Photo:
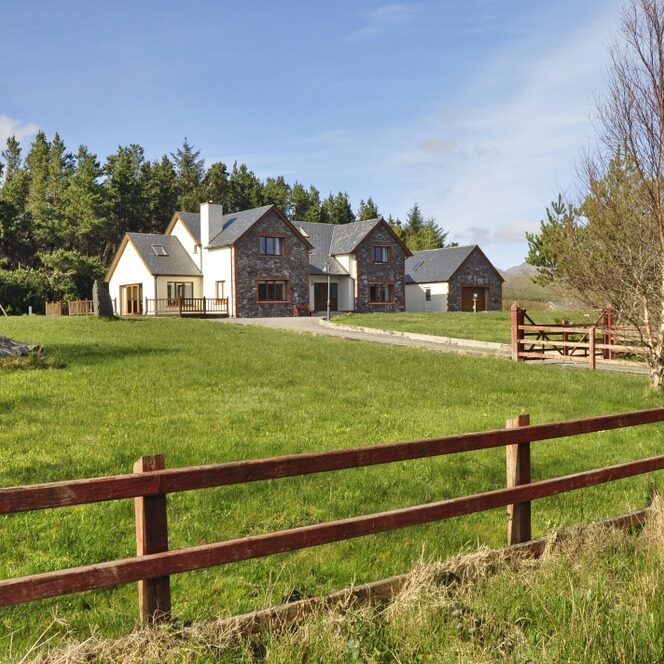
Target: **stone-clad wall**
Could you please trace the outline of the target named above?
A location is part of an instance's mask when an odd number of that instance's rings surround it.
[[[308,281],[309,259],[308,249],[276,213],[272,212],[252,227],[235,245],[235,261],[237,317],[265,317],[292,316],[295,303],[302,310],[306,311],[309,306],[309,292]],[[287,296],[288,302],[282,303],[258,303],[258,277],[288,280],[289,284]],[[285,234],[285,250],[283,256],[267,256],[259,254],[259,236],[272,233],[276,235]]]
[[[356,311],[361,312],[392,312],[405,310],[405,252],[389,230],[382,224],[378,224],[359,245],[356,250],[357,268],[357,288]],[[394,283],[395,302],[384,304],[369,304],[369,287],[372,282]],[[390,258],[388,263],[375,263],[373,256],[373,245],[388,245],[390,249]]]
[[[502,282],[498,275],[489,262],[480,251],[475,249],[466,260],[459,271],[449,280],[448,311],[461,311],[462,304],[461,286],[489,286],[489,292],[487,310],[501,311],[502,305]]]

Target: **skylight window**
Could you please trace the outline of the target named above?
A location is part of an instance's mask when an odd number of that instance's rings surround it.
[[[163,245],[159,244],[152,244],[151,246],[154,253],[158,256],[167,256],[169,255],[167,251]]]

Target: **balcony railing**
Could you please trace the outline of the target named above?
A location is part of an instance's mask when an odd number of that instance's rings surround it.
[[[146,298],[145,305],[145,314],[157,316],[219,316],[228,316],[228,298],[211,298],[203,297],[201,298],[164,298],[152,299]]]

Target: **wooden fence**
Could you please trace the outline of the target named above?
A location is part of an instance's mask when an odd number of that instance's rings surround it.
[[[101,563],[0,581],[0,607],[138,581],[140,614],[143,621],[167,618],[171,610],[169,575],[316,546],[507,506],[509,515],[508,538],[510,545],[531,539],[530,501],[603,483],[664,469],[664,455],[537,481],[530,479],[530,443],[594,432],[664,421],[664,407],[650,410],[531,426],[525,414],[509,421],[506,429],[406,442],[186,468],[165,469],[163,455],[144,457],[135,463],[133,474],[83,479],[0,489],[0,515],[129,498],[135,498],[137,556]],[[204,545],[168,551],[167,494],[172,493],[347,469],[491,448],[506,447],[507,457],[507,488],[393,510]]]
[[[146,298],[145,303],[145,313],[148,315],[165,316],[196,316],[205,317],[212,316],[223,317],[228,316],[228,298],[211,298],[203,297],[201,298],[178,298],[172,299],[166,298],[152,299]]]
[[[614,325],[611,309],[605,309],[597,320],[591,324],[580,324],[564,321],[559,324],[539,325],[527,314],[526,310],[518,307],[515,302],[511,308],[511,331],[512,357],[513,361],[536,360],[555,360],[567,362],[585,362],[594,370],[598,359],[608,363],[618,360],[622,363],[628,362],[636,356],[642,356],[644,348],[634,327]]]
[[[87,299],[83,300],[76,300],[64,302],[60,301],[56,302],[45,302],[45,315],[50,316],[61,316],[65,315],[74,316],[81,316],[94,315],[94,308],[92,300]]]

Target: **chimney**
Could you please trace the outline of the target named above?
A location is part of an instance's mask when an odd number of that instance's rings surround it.
[[[215,204],[207,202],[200,205],[200,238],[202,248],[205,248],[213,238],[221,232],[222,228],[223,206],[219,204]]]

